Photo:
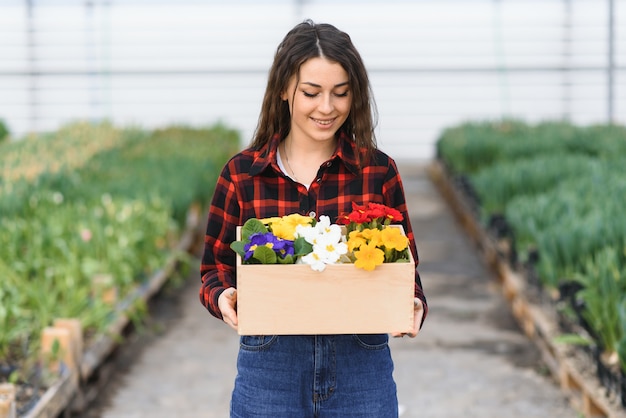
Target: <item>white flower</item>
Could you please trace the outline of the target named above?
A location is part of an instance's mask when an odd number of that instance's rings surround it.
[[[321,234],[328,237],[328,241],[338,242],[342,241],[342,230],[340,226],[335,224],[331,224],[329,216],[322,215],[320,218],[320,222],[317,223],[316,226]]]
[[[62,193],[58,192],[54,192],[52,196],[52,199],[55,204],[59,205],[64,202],[64,197]]]
[[[312,252],[306,255],[301,258],[302,262],[303,262],[310,265],[313,270],[318,271],[322,271],[326,268],[326,263],[319,256],[315,251]]]
[[[300,226],[296,228],[296,234],[302,237],[313,246],[313,252],[301,258],[303,262],[310,265],[315,271],[323,271],[326,264],[331,264],[336,263],[340,260],[341,256],[347,253],[348,249],[341,232],[341,227],[335,224],[331,224],[329,217],[323,215],[315,226]]]
[[[340,259],[341,255],[347,253],[347,243],[339,242],[330,235],[319,235],[318,243],[313,246],[313,251],[319,255],[326,263],[335,263]]]
[[[313,245],[316,245],[321,236],[329,236],[325,241],[331,240],[335,242],[338,242],[342,240],[341,227],[338,225],[330,223],[330,218],[323,214],[315,226],[308,225],[304,226],[300,225],[296,226],[296,237],[300,236]]]
[[[302,237],[308,242],[314,245],[317,238],[319,234],[317,228],[310,225],[305,226],[301,225],[297,225],[295,234],[295,238]]]

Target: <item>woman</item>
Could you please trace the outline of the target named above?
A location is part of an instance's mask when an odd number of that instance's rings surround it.
[[[237,329],[235,266],[235,254],[228,245],[235,240],[235,228],[251,218],[264,218],[299,213],[312,216],[327,215],[332,219],[352,210],[352,202],[363,204],[374,201],[400,210],[414,258],[418,260],[401,181],[394,160],[376,148],[369,81],[362,59],[347,34],[330,25],[305,21],[292,29],[278,47],[270,73],[257,128],[251,146],[231,159],[221,173],[210,208],[201,269],[202,283],[199,298],[211,314]],[[393,367],[386,334],[378,335],[260,336],[242,336],[237,364],[238,372],[231,400],[231,417],[398,417],[396,387],[392,375]],[[416,270],[414,330],[408,334],[414,338],[422,324],[428,310],[419,275]]]

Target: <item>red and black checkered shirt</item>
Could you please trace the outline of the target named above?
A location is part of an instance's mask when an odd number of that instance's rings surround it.
[[[403,187],[395,162],[383,152],[376,150],[369,164],[359,168],[354,142],[340,136],[337,149],[331,158],[321,165],[315,180],[308,189],[285,175],[277,165],[277,149],[281,139],[277,136],[260,149],[247,149],[236,155],[225,165],[218,180],[209,210],[204,252],[201,265],[202,285],[200,291],[201,302],[216,318],[222,318],[217,302],[220,294],[227,288],[236,286],[236,254],[230,247],[230,243],[236,240],[236,227],[251,218],[264,218],[288,215],[294,213],[313,216],[328,215],[333,222],[339,215],[352,211],[352,202],[362,205],[371,202],[380,203],[400,211],[404,219],[402,223],[410,242],[410,247],[417,264],[418,257],[407,209]],[[422,288],[420,277],[416,268],[415,281],[415,296],[424,301],[424,319],[427,311],[426,301]]]

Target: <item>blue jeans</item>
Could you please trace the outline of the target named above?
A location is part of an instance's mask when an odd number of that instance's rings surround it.
[[[396,386],[392,376],[393,366],[386,334],[371,335],[278,336],[241,336],[237,366],[237,375],[231,401],[231,418],[265,417],[270,418],[317,418],[344,417],[398,418]]]

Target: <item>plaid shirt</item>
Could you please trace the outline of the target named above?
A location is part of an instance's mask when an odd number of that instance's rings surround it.
[[[369,165],[359,168],[355,154],[356,148],[353,142],[344,137],[339,137],[339,145],[332,157],[320,166],[316,179],[308,189],[285,175],[277,165],[277,149],[281,139],[277,135],[259,150],[247,149],[236,155],[225,165],[218,180],[209,210],[204,252],[201,264],[202,285],[200,291],[201,302],[215,318],[222,318],[217,302],[220,294],[227,288],[236,286],[236,254],[230,247],[230,243],[236,240],[236,227],[251,218],[264,218],[288,215],[294,213],[316,217],[327,215],[332,220],[352,210],[352,202],[362,205],[371,202],[380,203],[399,210],[405,219],[402,223],[410,242],[410,247],[417,265],[418,256],[407,210],[403,187],[395,162],[383,152],[376,150]],[[422,288],[420,277],[416,268],[415,281],[415,294],[424,304],[424,319],[427,312],[426,300]]]

